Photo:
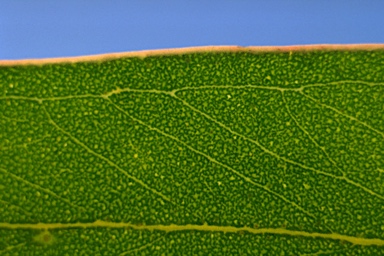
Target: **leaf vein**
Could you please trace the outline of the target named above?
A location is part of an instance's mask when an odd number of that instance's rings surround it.
[[[114,162],[109,159],[106,157],[94,151],[70,133],[61,127],[53,120],[48,112],[44,106],[43,108],[48,118],[50,123],[58,130],[62,133],[67,136],[78,145],[86,150],[86,151],[100,159],[106,162],[111,166],[115,168],[123,174],[137,183],[148,190],[159,196],[163,199],[167,201],[172,203],[172,200],[160,192],[151,187],[145,183],[141,180],[130,174]]]
[[[240,137],[256,145],[265,152],[278,159],[283,161],[300,167],[303,169],[327,176],[335,179],[342,180],[350,184],[362,189],[372,195],[384,200],[384,196],[377,193],[355,182],[344,176],[337,176],[327,172],[310,167],[303,164],[290,159],[283,156],[281,156],[265,147],[261,144],[258,140],[250,138],[244,135],[233,130],[229,127],[217,120],[212,117],[206,113],[198,109],[191,105],[187,102],[179,97],[175,95],[171,96],[177,99],[192,110],[204,116],[208,119],[235,135]]]
[[[125,222],[109,222],[101,220],[95,220],[97,221],[86,223],[38,223],[34,224],[26,223],[0,223],[0,228],[13,230],[18,229],[47,230],[58,229],[83,228],[131,228],[136,230],[159,231],[172,232],[191,231],[214,232],[236,233],[241,232],[246,232],[257,235],[266,234],[271,234],[283,236],[304,237],[315,239],[325,239],[330,240],[345,241],[355,245],[368,246],[384,246],[384,240],[380,238],[368,238],[342,234],[332,232],[330,233],[309,232],[307,231],[293,230],[282,228],[254,228],[246,226],[242,227],[228,226],[220,226],[204,224],[200,225],[191,224],[181,225],[174,224],[166,225],[159,224],[155,225],[137,225]]]
[[[48,189],[36,184],[31,182],[16,175],[6,170],[7,169],[0,168],[0,171],[10,176],[16,180],[20,181],[24,183],[37,190],[39,190],[43,191],[48,194],[68,204],[72,207],[81,209],[82,211],[86,210],[81,206],[79,206],[68,200],[60,196],[54,192]]]
[[[340,168],[333,158],[330,157],[330,156],[325,149],[325,148],[320,146],[317,142],[309,133],[298,121],[291,112],[283,92],[282,91],[282,96],[287,112],[289,115],[294,121],[298,127],[298,128],[302,130],[313,143],[318,147],[335,167],[342,173],[342,177],[336,176],[337,179],[343,180],[348,183],[357,187],[367,192],[372,195],[384,200],[384,196],[375,192],[372,190],[348,178],[346,172]]]
[[[347,114],[343,112],[336,108],[321,102],[320,101],[301,91],[300,92],[301,94],[312,101],[319,105],[323,107],[331,110],[343,116],[360,124],[364,126],[374,132],[378,134],[382,137],[384,138],[384,132],[382,132],[368,124],[362,121],[357,118]]]
[[[143,121],[130,115],[123,109],[117,105],[109,99],[112,105],[113,105],[119,110],[126,115],[135,121],[141,124],[151,130],[153,130],[164,136],[173,140],[183,145],[189,149],[197,154],[201,155],[213,163],[223,167],[228,170],[240,177],[247,182],[259,188],[260,188],[290,204],[304,213],[313,218],[316,218],[313,214],[303,208],[296,203],[290,200],[276,192],[268,188],[267,186],[259,184],[230,166],[219,161],[205,153],[198,150],[191,146],[187,143],[155,127],[149,125]]]

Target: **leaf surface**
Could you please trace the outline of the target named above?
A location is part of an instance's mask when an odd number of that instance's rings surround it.
[[[209,51],[123,57],[92,61],[0,66],[0,254],[11,255],[264,255],[384,255],[384,53],[383,49],[367,50],[347,50],[313,49],[286,51]]]

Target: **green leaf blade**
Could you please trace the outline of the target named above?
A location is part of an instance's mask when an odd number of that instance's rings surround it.
[[[41,255],[70,254],[135,254],[158,255],[165,254],[218,255],[229,254],[308,255],[319,254],[380,255],[384,249],[384,81],[383,50],[332,51],[324,50],[273,52],[207,52],[152,56],[144,58],[128,57],[92,62],[67,63],[0,67],[0,204],[0,253],[11,254],[30,252]]]

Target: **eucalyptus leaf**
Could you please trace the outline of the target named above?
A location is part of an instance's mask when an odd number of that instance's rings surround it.
[[[78,60],[3,63],[0,67],[0,254],[7,255],[384,255],[384,47],[333,48],[329,47],[260,49],[224,47],[140,53]]]

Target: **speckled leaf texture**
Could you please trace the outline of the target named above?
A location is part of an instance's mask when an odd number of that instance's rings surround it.
[[[22,65],[4,65],[0,67],[0,255],[384,255],[384,48],[378,49],[331,50],[327,49],[271,51],[205,51],[124,57],[87,61]]]

